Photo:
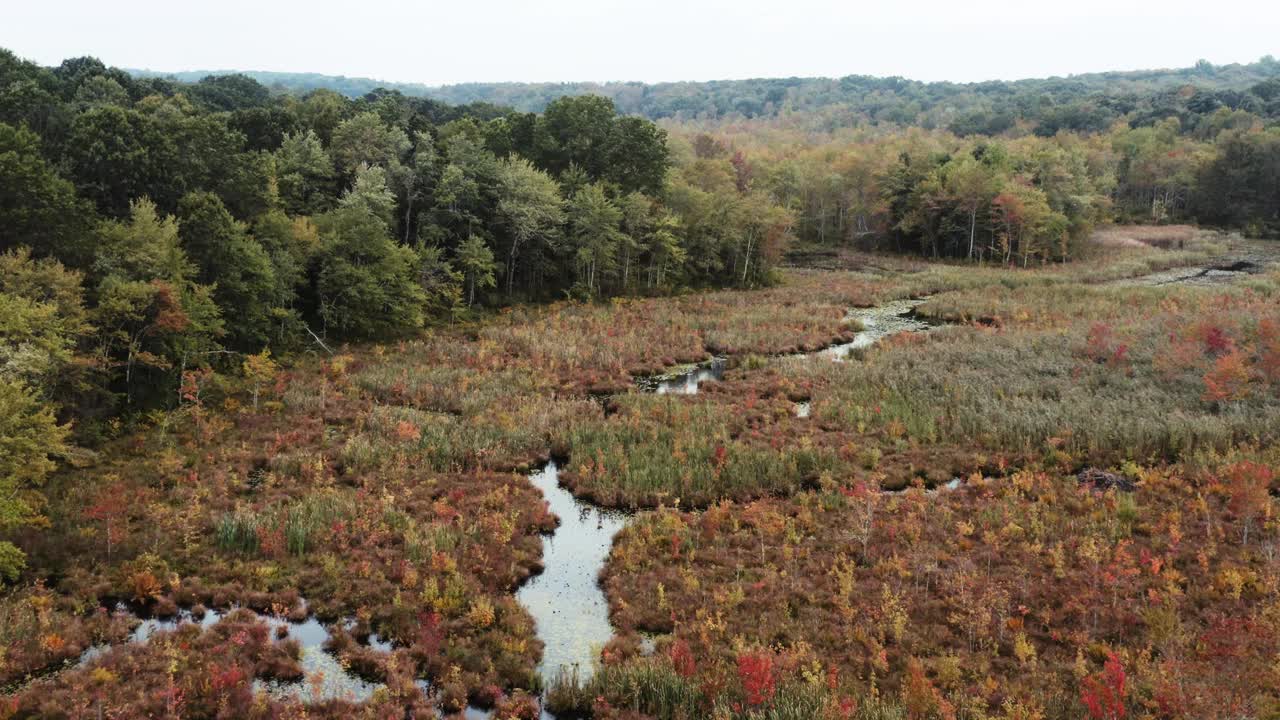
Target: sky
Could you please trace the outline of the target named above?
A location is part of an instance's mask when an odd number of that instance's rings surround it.
[[[1217,64],[1252,62],[1267,54],[1280,56],[1280,3],[1275,0],[1021,0],[827,0],[451,0],[447,2],[396,0],[49,0],[36,2],[7,1],[0,19],[0,46],[41,64],[56,65],[64,58],[92,54],[112,66],[163,71],[236,69],[319,73],[433,85],[480,81],[666,81],[861,74],[963,82],[1076,74],[1087,72],[1192,66],[1200,58]]]

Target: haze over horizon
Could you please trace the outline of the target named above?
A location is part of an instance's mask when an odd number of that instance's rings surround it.
[[[262,2],[228,0],[215,6],[176,6],[156,0],[125,0],[107,5],[87,0],[68,0],[10,8],[0,46],[45,65],[56,65],[66,58],[91,54],[109,65],[167,73],[198,70],[308,72],[432,86],[472,82],[697,81],[776,77],[903,76],[914,80],[968,82],[1064,76],[1096,72],[1188,67],[1203,58],[1215,64],[1246,63],[1280,52],[1274,33],[1280,10],[1247,0],[1226,0],[1210,5],[1180,0],[1162,3],[1156,16],[1148,3],[1090,0],[1050,9],[1002,0],[977,0],[960,7],[936,0],[917,0],[886,7],[795,0],[782,12],[764,0],[715,0],[693,4],[659,0],[640,7],[622,1],[561,0],[546,8],[515,0],[491,0],[460,6],[424,7],[402,0],[368,0],[354,15],[350,6],[333,0]]]

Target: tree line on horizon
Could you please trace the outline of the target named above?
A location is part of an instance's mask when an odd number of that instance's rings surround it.
[[[1022,126],[1032,126],[1037,133],[1049,137],[1059,130],[1100,131],[1120,119],[1142,127],[1175,116],[1185,125],[1221,107],[1249,111],[1264,117],[1280,118],[1280,61],[1268,55],[1253,63],[1216,65],[1204,60],[1186,68],[1097,73],[1008,81],[996,80],[970,83],[917,81],[904,78],[851,75],[837,78],[800,77],[668,82],[471,82],[439,86],[307,73],[248,71],[242,73],[280,92],[301,94],[325,88],[355,98],[381,88],[455,105],[476,105],[539,113],[558,97],[596,94],[612,99],[619,112],[657,120],[730,122],[804,114],[813,127],[908,126],[948,130],[961,135],[998,135]],[[220,73],[130,71],[142,77],[169,77],[192,83]]]

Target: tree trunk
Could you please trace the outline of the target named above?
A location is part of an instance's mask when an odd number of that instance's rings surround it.
[[[971,211],[971,223],[969,239],[968,254],[968,259],[972,260],[974,249],[976,226],[976,215],[977,207],[975,204]]]
[[[626,293],[629,286],[629,275],[630,253],[630,248],[628,247],[624,255],[624,267],[622,283],[622,287],[623,293]]]
[[[412,193],[409,193],[407,198],[404,221],[404,244],[408,246],[409,242],[413,198]]]
[[[514,276],[514,270],[517,250],[517,246],[514,241],[510,252],[507,267],[507,290],[508,298],[511,298],[513,294]]]

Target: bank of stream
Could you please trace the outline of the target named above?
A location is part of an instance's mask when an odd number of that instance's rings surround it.
[[[1274,241],[1246,240],[1236,238],[1231,240],[1225,253],[1208,263],[1174,268],[1154,273],[1110,281],[1108,285],[1155,287],[1173,285],[1211,287],[1239,281],[1253,275],[1265,274],[1280,267],[1280,249]]]

